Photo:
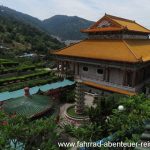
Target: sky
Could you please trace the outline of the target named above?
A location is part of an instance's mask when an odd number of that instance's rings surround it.
[[[105,13],[134,20],[135,20],[145,26],[150,28],[150,0],[0,0],[0,5],[3,5],[16,10],[30,15],[38,18],[42,20],[49,18],[55,15],[60,15],[77,16],[90,20],[95,21],[102,17]]]

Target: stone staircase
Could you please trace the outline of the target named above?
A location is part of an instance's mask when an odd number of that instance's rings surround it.
[[[140,141],[138,147],[135,148],[135,150],[150,150],[150,124],[147,124],[145,127],[145,132],[142,134],[140,139],[142,140]]]

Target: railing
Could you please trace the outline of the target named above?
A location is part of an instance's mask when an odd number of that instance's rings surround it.
[[[103,75],[95,76],[97,75],[92,76],[94,75],[90,75],[86,74],[87,75],[81,75],[82,79],[83,78],[91,79],[97,81],[103,81]]]
[[[98,84],[98,83],[104,85],[113,87],[122,89],[132,91],[134,92],[135,90],[135,88],[127,86],[125,86],[113,83],[104,81],[103,82],[102,78],[98,78],[94,76],[95,77],[87,76],[86,77],[84,76],[79,77],[81,78],[81,80],[85,81],[89,81],[94,82]]]

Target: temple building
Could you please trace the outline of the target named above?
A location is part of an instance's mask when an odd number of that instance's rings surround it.
[[[150,78],[150,40],[149,38],[150,30],[137,23],[134,21],[106,14],[104,16],[90,27],[87,29],[80,30],[88,35],[88,38],[78,43],[57,51],[54,53],[57,64],[57,70],[63,75],[73,75],[75,80],[81,80],[85,90],[89,93],[111,93],[113,92],[128,95],[135,95],[136,93],[143,92],[145,85],[149,82]]]

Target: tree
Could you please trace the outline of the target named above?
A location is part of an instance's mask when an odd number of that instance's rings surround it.
[[[118,95],[113,95],[103,97],[99,100],[97,100],[97,106],[96,108],[92,107],[91,114],[91,123],[79,126],[80,127],[75,127],[71,125],[69,125],[65,126],[65,131],[78,140],[85,141],[95,141],[93,142],[100,140],[104,138],[108,141],[111,139],[105,138],[111,135],[112,135],[111,141],[115,141],[130,142],[138,142],[140,137],[143,132],[143,128],[145,123],[149,120],[150,116],[150,99],[145,96],[144,94],[133,96],[124,96]],[[125,109],[123,110],[125,111],[119,111],[118,108],[119,105],[123,105]],[[109,148],[102,147],[104,148],[99,149],[103,149],[108,150]],[[106,116],[109,116],[109,119],[106,119]]]
[[[91,141],[95,141],[100,138],[102,130],[100,126],[98,126],[95,124],[90,123],[88,124],[84,124],[78,127],[71,125],[66,125],[64,128],[66,132],[70,134],[70,135],[74,137],[78,140],[83,141],[87,141],[87,142]]]
[[[70,103],[74,103],[75,101],[75,94],[74,89],[68,89],[66,90],[61,92],[60,100],[61,102]]]
[[[120,112],[119,110],[115,109],[113,111],[111,115],[110,116],[110,121],[109,119],[107,126],[108,124],[109,133],[113,133],[116,132],[117,136],[120,137],[120,140],[125,141],[133,141],[136,139],[137,141],[137,137],[138,136],[132,136],[137,134],[140,135],[143,131],[144,124],[150,117],[150,100],[143,94],[140,95],[132,96],[131,97],[123,98],[121,102],[120,100],[120,105],[123,105],[125,109],[125,110]]]
[[[106,126],[106,122],[109,117],[111,114],[113,109],[117,108],[119,104],[120,99],[124,96],[117,94],[112,94],[110,95],[104,95],[97,97],[98,98],[94,100],[94,105],[95,103],[96,107],[91,106],[88,111],[89,116],[90,120],[92,123],[96,123],[98,125],[102,126],[103,131],[105,134],[107,129],[104,128],[108,128]]]
[[[5,112],[0,111],[0,125],[1,123],[0,130],[0,135],[1,133],[0,142],[0,149],[11,148],[10,143],[10,142],[13,143],[15,149],[20,143],[28,150],[39,149],[43,149],[47,150],[50,149],[54,150],[53,149],[57,150],[57,143],[59,136],[57,129],[57,126],[54,119],[53,118],[49,118],[34,120],[32,121],[23,117],[19,116],[9,116],[4,113]]]

